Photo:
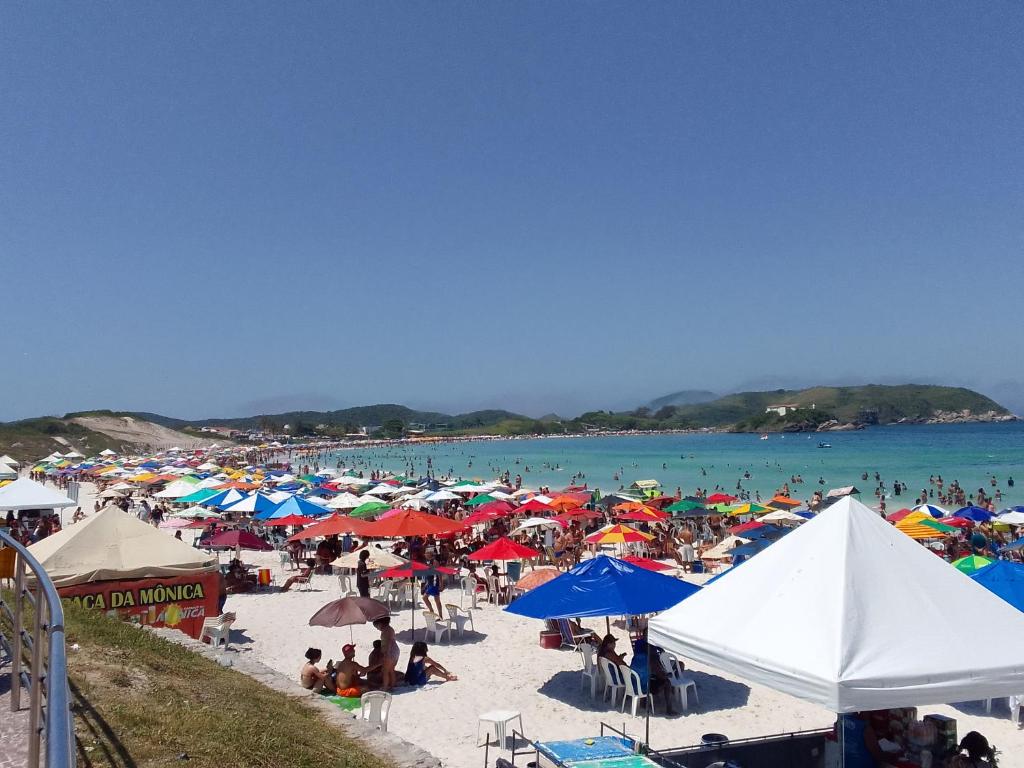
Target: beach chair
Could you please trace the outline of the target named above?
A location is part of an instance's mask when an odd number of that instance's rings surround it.
[[[286,550],[281,550],[278,552],[280,564],[283,570],[292,563],[291,554]]]
[[[308,573],[309,574],[296,576],[293,583],[299,585],[299,591],[312,591],[312,582],[313,570]]]
[[[639,674],[627,665],[620,665],[619,670],[624,680],[624,693],[620,712],[624,712],[627,700],[631,700],[631,710],[633,718],[637,717],[639,704],[645,702],[651,714],[653,714],[653,695],[642,692],[642,684]]]
[[[470,603],[470,608],[475,610],[478,606],[477,601],[477,581],[472,575],[467,575],[462,577],[460,582],[461,586],[460,597],[460,608],[464,607],[464,603],[468,599]]]
[[[662,667],[665,672],[674,695],[678,696],[680,707],[684,712],[688,711],[689,691],[692,690],[695,703],[699,705],[699,697],[695,679],[690,676],[683,674],[683,669],[677,658],[663,651],[659,656]]]
[[[388,732],[388,722],[392,698],[390,693],[378,691],[372,691],[362,695],[360,699],[360,713],[359,718],[364,721],[376,726],[383,733]]]
[[[557,619],[556,623],[562,639],[562,648],[567,646],[576,650],[590,637],[590,633],[574,633],[568,619]]]
[[[346,574],[339,574],[337,577],[342,595],[343,597],[357,594],[357,592],[352,589],[350,577]]]
[[[201,637],[201,642],[209,638],[213,647],[218,648],[223,640],[223,650],[227,650],[230,640],[230,628],[236,619],[235,613],[231,612],[227,612],[216,618],[205,620],[203,626]]]
[[[432,632],[434,637],[433,641],[435,644],[440,643],[442,638],[444,638],[446,634],[450,634],[450,626],[448,622],[442,623],[432,611],[423,610],[421,613],[424,619],[424,642],[427,638],[427,634]]]
[[[544,553],[550,564],[561,570],[563,563],[563,559],[556,556],[553,547],[549,546],[544,546]]]
[[[472,610],[463,609],[453,604],[446,604],[445,607],[448,614],[449,627],[453,626],[458,631],[460,638],[464,635],[464,631],[467,623],[472,631],[475,632],[475,628],[473,624]]]
[[[613,707],[616,705],[618,696],[620,692],[624,692],[625,686],[619,670],[616,665],[607,659],[602,657],[598,657],[597,661],[604,683],[604,687],[602,696],[602,700],[608,699]]]
[[[590,684],[590,694],[592,699],[596,698],[596,694],[600,676],[600,672],[595,660],[595,649],[588,643],[583,643],[577,648],[581,654],[583,666],[581,673],[581,685],[586,685],[588,679]]]

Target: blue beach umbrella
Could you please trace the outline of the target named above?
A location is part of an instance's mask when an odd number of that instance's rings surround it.
[[[318,517],[326,514],[330,511],[301,497],[291,496],[269,511],[253,515],[257,519],[274,519],[281,518],[291,515],[296,515],[308,517]]]
[[[931,504],[922,504],[914,507],[912,511],[921,511],[926,513],[937,519],[942,518],[949,517],[950,513],[942,508]]]
[[[246,495],[234,488],[218,491],[213,495],[200,502],[204,505],[210,505],[220,507],[231,505],[245,498]]]
[[[225,512],[240,513],[246,513],[252,515],[256,513],[273,511],[279,504],[265,494],[257,492],[236,501],[219,507]]]
[[[970,520],[977,523],[982,523],[987,522],[992,519],[993,514],[987,510],[974,506],[969,506],[959,510],[952,515],[953,517]]]
[[[1024,612],[1024,564],[1003,560],[997,560],[968,576],[1019,610]]]
[[[511,613],[538,619],[549,619],[644,615],[668,609],[701,589],[686,582],[638,567],[617,559],[602,555],[582,563],[556,578],[532,590],[509,605],[505,610]]]

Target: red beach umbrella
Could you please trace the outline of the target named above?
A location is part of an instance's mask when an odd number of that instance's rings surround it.
[[[334,513],[331,517],[322,520],[289,537],[288,541],[308,540],[314,538],[351,533],[362,535],[362,529],[370,523]]]
[[[248,549],[262,551],[268,551],[274,549],[271,545],[253,534],[248,532],[237,529],[220,533],[214,536],[207,542],[207,546],[212,547],[220,547],[242,549]]]
[[[469,555],[469,560],[484,561],[500,561],[537,558],[541,553],[529,547],[517,543],[506,537],[502,537]]]
[[[440,535],[457,532],[465,527],[463,521],[457,521],[412,510],[403,510],[402,512],[387,519],[364,524],[359,531],[360,535],[384,538],[391,538],[413,536]]]
[[[619,558],[623,561],[648,570],[659,572],[673,569],[673,566],[667,565],[652,559],[633,555],[630,555],[625,557]]]
[[[618,515],[617,514],[616,519],[621,520],[644,522],[655,522],[670,518],[670,514],[646,506],[644,509],[634,509]]]
[[[730,504],[738,499],[737,497],[723,493],[716,493],[706,498],[706,502],[713,505],[718,504]]]
[[[271,526],[293,526],[310,524],[314,522],[314,518],[295,514],[291,514],[284,517],[266,520],[264,525]]]
[[[761,527],[764,527],[764,524],[756,521],[749,521],[749,522],[734,526],[728,529],[728,532],[733,535],[740,535],[745,532],[755,530]]]
[[[888,522],[894,523],[898,522],[904,518],[912,512],[910,509],[904,508],[885,516]]]
[[[513,510],[511,514],[516,515],[527,514],[531,516],[537,516],[547,514],[553,514],[558,511],[553,507],[545,503],[538,501],[535,499],[531,499]]]
[[[413,578],[419,574],[427,572],[434,573],[434,572],[449,575],[453,575],[458,572],[453,569],[442,566],[432,567],[420,562],[415,561],[411,561],[403,565],[396,566],[377,573],[376,575],[383,579],[394,579]]]

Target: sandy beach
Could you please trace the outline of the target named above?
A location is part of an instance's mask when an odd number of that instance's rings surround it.
[[[459,768],[483,764],[483,749],[476,746],[478,715],[494,708],[520,711],[527,738],[541,740],[580,738],[597,735],[603,722],[643,738],[645,725],[643,715],[635,719],[591,697],[581,683],[581,657],[571,650],[540,649],[537,638],[544,622],[520,617],[482,602],[473,613],[475,631],[439,644],[430,643],[430,655],[460,677],[458,681],[395,689],[389,730],[439,757],[445,765]],[[704,733],[719,732],[735,739],[832,726],[834,715],[814,705],[707,667],[687,662],[687,669],[696,679],[701,703],[687,714],[666,718],[659,699],[650,722],[650,744],[657,749],[697,744]],[[308,627],[308,618],[324,604],[342,595],[335,576],[315,575],[311,591],[274,591],[229,595],[225,610],[238,614],[232,633],[232,653],[249,655],[295,680],[307,647],[321,647],[325,660],[341,658],[341,646],[350,640],[349,628]],[[986,716],[983,702],[919,708],[919,715],[935,712],[957,718],[960,735],[974,729],[983,733],[1000,749],[1000,767],[1024,768],[1024,734],[1010,722],[1005,698]],[[409,604],[391,616],[402,653],[397,669],[404,670],[412,640]],[[295,572],[281,566],[277,552],[243,552],[244,562],[271,569],[278,584]],[[357,648],[356,660],[364,664],[377,633],[370,624],[351,628]],[[96,486],[83,482],[80,503],[91,513]],[[423,639],[421,605],[415,606],[416,640]],[[459,603],[458,589],[442,592],[442,603]],[[583,625],[603,633],[604,620],[588,620]],[[613,626],[613,633],[622,639],[627,633]],[[687,576],[698,584],[704,576]],[[497,755],[492,745],[491,760]]]

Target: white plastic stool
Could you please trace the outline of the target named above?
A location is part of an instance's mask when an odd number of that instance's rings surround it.
[[[505,748],[508,736],[508,725],[514,721],[518,721],[520,733],[523,729],[521,715],[518,711],[504,710],[495,710],[479,715],[477,738],[476,736],[477,746],[481,746],[480,741],[481,726],[486,724],[488,728],[487,737],[489,743],[491,727],[493,727],[495,737],[500,748]]]

